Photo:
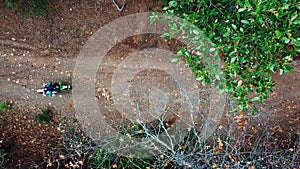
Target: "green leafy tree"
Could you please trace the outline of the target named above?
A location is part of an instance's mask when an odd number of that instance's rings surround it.
[[[300,7],[300,2],[296,0],[257,0],[249,1],[235,0],[237,1],[225,0],[218,1],[210,0],[164,0],[164,6],[163,10],[169,15],[183,18],[182,23],[176,24],[169,22],[169,30],[162,36],[171,38],[177,33],[184,32],[186,35],[190,28],[184,26],[184,22],[190,22],[197,26],[209,39],[214,45],[211,49],[218,51],[217,55],[224,63],[224,78],[226,82],[226,86],[225,91],[232,94],[238,106],[234,111],[244,111],[255,110],[252,106],[255,101],[259,103],[268,98],[268,94],[273,91],[274,83],[271,76],[276,72],[288,74],[288,72],[294,68],[289,64],[299,50],[300,43],[299,32],[300,17],[299,13]],[[192,52],[187,48],[183,48],[178,51],[177,56],[185,58],[187,64],[195,74],[196,79],[206,83],[211,84],[218,73],[214,72],[212,77],[211,65],[203,65],[201,61],[204,58]],[[190,31],[191,42],[195,45],[198,45],[199,31]]]

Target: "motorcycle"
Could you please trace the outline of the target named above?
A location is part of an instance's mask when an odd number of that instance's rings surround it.
[[[43,88],[44,89],[39,89],[38,88],[37,93],[43,94],[43,96],[54,96],[61,92],[62,91],[67,90],[71,90],[72,88],[72,86],[70,85],[65,85],[61,82],[54,83],[50,82],[46,82],[48,83],[44,83]]]

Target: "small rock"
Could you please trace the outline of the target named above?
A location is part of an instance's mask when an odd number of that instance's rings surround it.
[[[82,31],[85,31],[87,27],[87,25],[83,25],[81,28]]]
[[[40,52],[42,53],[40,54],[49,54],[50,52],[48,49]]]

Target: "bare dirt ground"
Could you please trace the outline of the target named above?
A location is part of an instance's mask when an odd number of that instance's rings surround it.
[[[43,97],[36,93],[36,89],[40,88],[45,81],[62,81],[71,84],[73,68],[80,50],[90,36],[105,24],[118,18],[130,14],[161,9],[161,4],[155,1],[146,0],[118,1],[119,4],[127,3],[122,11],[118,11],[111,0],[94,0],[78,1],[53,1],[52,8],[47,16],[38,18],[25,17],[23,21],[15,12],[6,10],[3,2],[0,3],[0,15],[1,19],[0,30],[0,100],[6,99],[11,102],[12,109],[4,114],[0,114],[0,139],[7,153],[3,166],[5,168],[33,168],[37,166],[44,168],[47,162],[43,157],[59,142],[60,130],[59,125],[64,118],[72,119],[74,115],[74,108],[71,93],[66,93],[59,97]],[[295,69],[287,76],[274,75],[274,80],[278,83],[270,99],[260,105],[262,111],[270,115],[270,121],[280,127],[282,135],[289,133],[299,138],[300,130],[299,120],[300,110],[300,61],[294,61]],[[107,57],[117,60],[124,55],[143,48],[152,47],[167,47],[171,51],[176,49],[176,44],[166,42],[162,40],[149,40],[146,44],[145,39],[154,37],[142,36],[137,36],[128,39],[111,50]],[[40,112],[40,110],[49,106],[55,114],[53,123],[39,125],[34,119],[34,115]],[[111,73],[100,70],[97,76],[97,80],[102,82],[96,87],[103,88],[103,84],[108,84],[111,77]],[[100,78],[107,74],[108,78]]]

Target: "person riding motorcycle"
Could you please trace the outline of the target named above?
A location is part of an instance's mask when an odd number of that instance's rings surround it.
[[[57,83],[48,82],[44,84],[43,93],[44,96],[54,96],[54,95],[59,93],[62,89],[62,84],[61,82]]]
[[[72,88],[72,86],[70,85],[63,85],[62,82],[55,83],[49,82],[46,83],[45,82],[42,89],[37,89],[37,93],[43,94],[43,96],[54,96],[60,92],[64,91],[65,90],[71,90]]]

